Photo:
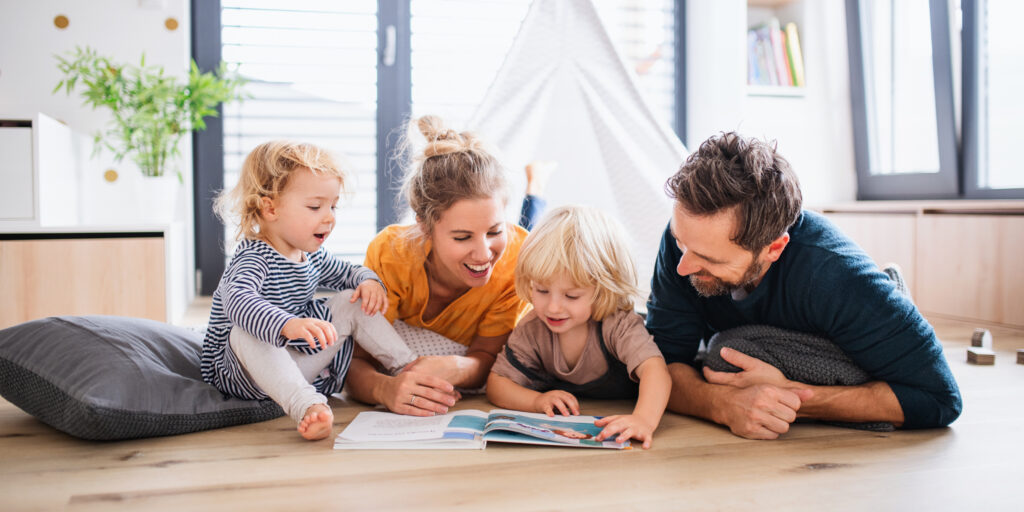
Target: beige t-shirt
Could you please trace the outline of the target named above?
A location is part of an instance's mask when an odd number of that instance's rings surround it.
[[[579,385],[591,382],[605,374],[609,367],[598,338],[597,327],[601,326],[606,346],[612,356],[625,364],[632,380],[637,381],[635,370],[642,363],[652,357],[663,357],[644,325],[643,318],[634,312],[618,311],[608,316],[601,323],[589,321],[587,340],[576,366],[570,371],[558,342],[558,335],[550,331],[537,314],[531,310],[517,325],[509,337],[507,344],[519,361],[525,366],[539,373],[549,375],[564,381]],[[510,363],[502,349],[491,371],[528,388],[538,390],[542,383],[532,381]]]

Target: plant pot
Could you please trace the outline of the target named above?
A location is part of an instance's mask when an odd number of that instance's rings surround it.
[[[167,225],[176,218],[176,210],[181,184],[178,177],[171,175],[156,177],[141,177],[137,183],[135,206],[132,221],[137,224]]]

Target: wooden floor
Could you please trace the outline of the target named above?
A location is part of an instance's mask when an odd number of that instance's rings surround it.
[[[613,451],[492,445],[484,451],[335,451],[330,440],[313,443],[301,441],[289,419],[172,437],[108,443],[80,441],[47,427],[0,399],[0,510],[64,509],[79,510],[456,510],[686,509],[707,510],[1024,510],[1024,365],[1015,364],[1015,349],[1024,347],[1023,332],[993,329],[998,356],[995,366],[973,366],[965,363],[965,349],[973,326],[949,321],[935,321],[966,406],[962,417],[948,429],[875,433],[810,424],[797,425],[779,441],[745,441],[708,422],[666,414],[651,450]],[[365,406],[333,400],[336,434]],[[598,415],[627,411],[630,405],[620,402],[586,402],[583,413]],[[464,400],[461,407],[489,409],[482,396]]]

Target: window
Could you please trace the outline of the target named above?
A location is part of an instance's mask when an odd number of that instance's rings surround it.
[[[964,159],[966,172],[965,195],[969,197],[998,198],[1024,198],[1024,174],[1016,150],[1024,134],[1024,105],[1019,98],[1019,86],[1024,77],[1024,49],[1018,39],[1018,22],[1024,14],[1024,4],[1011,0],[965,0],[962,6],[963,14],[964,62]]]
[[[222,59],[250,81],[247,87],[250,99],[225,105],[223,114],[224,188],[232,188],[237,182],[244,157],[256,146],[268,140],[284,138],[317,144],[340,156],[351,177],[349,192],[340,202],[335,231],[325,244],[326,249],[354,263],[362,263],[365,248],[376,231],[376,120],[377,0],[350,0],[343,2],[315,0],[293,0],[285,4],[263,0],[222,0],[221,24]],[[227,226],[227,240],[233,240],[236,226]]]
[[[956,197],[957,189],[957,159],[949,35],[947,0],[847,0],[849,50],[859,199]]]
[[[1024,50],[1016,39],[1016,22],[1024,13],[1024,4],[1010,0],[846,0],[859,199],[972,198],[1024,198],[1024,175],[1014,151],[1024,134],[1024,104],[1017,100],[1016,87],[1024,77]],[[951,69],[962,68],[962,93],[958,94]],[[962,62],[953,62],[954,43],[960,41]],[[957,123],[953,104],[962,104],[962,129]]]

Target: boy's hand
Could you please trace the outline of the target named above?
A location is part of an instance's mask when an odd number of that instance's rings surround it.
[[[542,412],[552,417],[556,411],[560,414],[566,416],[580,414],[578,400],[572,394],[562,390],[554,390],[542,394],[537,397],[534,402],[534,410],[538,412]]]
[[[305,339],[311,348],[317,349],[317,340],[320,344],[320,348],[325,348],[334,344],[337,339],[337,333],[334,326],[330,323],[322,320],[311,318],[294,318],[286,322],[280,333],[287,339]]]
[[[371,316],[379,311],[381,314],[386,313],[388,306],[388,300],[386,291],[380,283],[372,279],[368,279],[359,284],[356,288],[350,300],[351,304],[361,298],[363,302],[361,308],[364,313]]]
[[[653,433],[658,425],[652,425],[646,420],[635,414],[629,415],[618,415],[601,418],[595,421],[595,425],[599,427],[604,427],[595,440],[600,442],[613,436],[619,434],[615,441],[621,443],[625,442],[632,438],[642,442],[642,447],[649,450],[653,437]]]

